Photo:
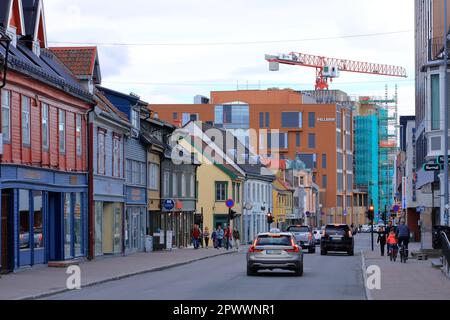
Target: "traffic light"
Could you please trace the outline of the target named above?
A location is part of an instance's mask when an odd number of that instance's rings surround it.
[[[274,218],[272,214],[272,213],[269,212],[267,215],[267,222],[268,224],[272,224],[274,222]]]
[[[368,219],[371,221],[375,220],[374,219],[374,207],[372,203],[369,207],[367,214]]]
[[[229,219],[230,221],[236,219],[237,217],[237,212],[231,209],[229,209]]]

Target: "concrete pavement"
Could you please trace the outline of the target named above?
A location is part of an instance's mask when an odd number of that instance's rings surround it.
[[[381,270],[381,290],[369,290],[369,297],[375,300],[450,300],[450,280],[438,269],[433,268],[430,259],[422,261],[421,260],[411,259],[411,254],[406,264],[399,263],[399,257],[397,262],[391,262],[387,256],[381,257],[379,245],[375,244],[375,250],[373,253],[368,247],[363,251],[366,268],[372,265],[379,266]],[[420,247],[420,243],[410,243],[408,252],[419,251]],[[367,238],[368,243],[370,243],[369,235],[363,234],[361,238]]]
[[[79,264],[81,271],[81,287],[87,287],[136,275],[163,270],[226,254],[232,253],[232,251],[220,250],[210,248],[197,250],[191,249],[175,249],[172,251],[168,251],[145,253],[138,253],[130,256],[110,257],[103,257],[90,262],[83,262]],[[50,268],[46,266],[37,266],[30,269],[11,274],[3,275],[0,279],[0,300],[34,299],[50,295],[67,291],[66,285],[66,281],[69,275],[66,272],[66,268]]]

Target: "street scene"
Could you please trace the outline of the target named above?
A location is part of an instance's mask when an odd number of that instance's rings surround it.
[[[130,1],[124,6],[117,1],[90,1],[0,0],[0,203],[0,300],[275,300],[450,300],[449,141],[449,58],[450,10],[446,0],[318,1],[238,1]],[[313,18],[312,12],[330,13],[326,18]]]

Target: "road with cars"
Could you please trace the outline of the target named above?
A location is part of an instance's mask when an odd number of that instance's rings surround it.
[[[361,250],[370,247],[370,236],[366,234],[357,234],[355,238],[355,245],[354,256],[350,256],[345,253],[330,253],[325,256],[321,256],[319,246],[314,254],[304,253],[304,272],[301,278],[288,271],[260,271],[257,276],[248,277],[246,273],[246,247],[239,252],[193,263],[183,266],[106,283],[91,287],[50,297],[47,299],[101,299],[124,300],[132,299],[173,300],[295,300],[311,299],[326,300],[338,299],[361,300],[366,299],[361,266]]]

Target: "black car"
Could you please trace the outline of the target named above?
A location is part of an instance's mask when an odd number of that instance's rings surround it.
[[[327,255],[328,251],[347,252],[349,256],[354,256],[354,241],[353,237],[352,232],[349,226],[344,224],[331,224],[326,226],[323,234],[321,240],[321,255]]]

